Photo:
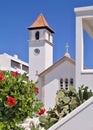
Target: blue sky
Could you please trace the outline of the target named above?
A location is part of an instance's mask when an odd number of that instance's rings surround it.
[[[75,17],[74,8],[84,6],[88,6],[93,5],[93,0],[48,0],[0,0],[0,53],[7,53],[11,55],[17,54],[19,58],[27,62],[28,62],[28,46],[29,32],[27,29],[27,27],[31,25],[36,19],[41,12],[42,12],[46,19],[48,23],[55,32],[54,36],[53,34],[54,40],[54,62],[55,62],[59,59],[64,56],[65,52],[65,46],[67,42],[69,45],[69,52],[72,58],[75,59]]]

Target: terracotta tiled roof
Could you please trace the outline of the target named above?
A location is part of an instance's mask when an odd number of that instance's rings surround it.
[[[53,33],[55,32],[49,27],[49,26],[47,22],[42,13],[41,13],[32,25],[27,28],[30,30],[31,30],[39,28],[46,28]]]

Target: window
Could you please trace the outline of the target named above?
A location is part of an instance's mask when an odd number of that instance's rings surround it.
[[[26,71],[28,74],[29,70],[29,67],[25,65],[22,65],[22,70]]]
[[[70,81],[70,85],[73,86],[73,78],[71,78]]]
[[[21,68],[20,63],[17,62],[13,60],[11,60],[11,67],[16,69],[16,68],[20,69]]]
[[[67,79],[69,78],[62,79],[64,78],[60,78],[60,89],[64,89],[68,90],[69,88],[69,86],[73,86],[74,84],[74,79],[73,78]]]
[[[60,82],[60,88],[63,89],[63,79],[61,77]]]
[[[67,91],[68,87],[68,79],[66,77],[65,82],[65,88]]]
[[[36,41],[37,40],[39,40],[39,32],[38,30],[35,34]]]

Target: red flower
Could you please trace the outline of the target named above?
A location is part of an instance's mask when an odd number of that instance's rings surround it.
[[[17,72],[13,72],[12,75],[13,77],[17,77],[18,76],[18,72],[16,71]]]
[[[40,93],[39,92],[39,88],[37,87],[34,88],[36,94]]]
[[[41,110],[37,113],[40,115],[44,114],[45,112],[45,108],[44,108],[40,109]]]
[[[12,107],[15,106],[16,102],[15,98],[14,98],[10,96],[9,95],[6,101],[7,104]]]
[[[4,78],[4,77],[3,73],[0,73],[0,80],[1,82]]]

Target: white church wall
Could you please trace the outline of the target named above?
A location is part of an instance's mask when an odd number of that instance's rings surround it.
[[[40,35],[39,40],[46,40],[52,43],[53,41],[52,35],[48,30],[44,29],[43,30],[41,29],[36,29],[34,30],[30,30],[30,40],[34,41],[35,39],[35,34],[38,30],[40,33],[39,32]]]
[[[93,97],[92,97],[89,99],[84,103],[74,110],[69,114],[54,125],[47,130],[93,130]]]
[[[65,61],[65,62],[56,67],[44,76],[44,83],[42,87],[43,87],[43,91],[41,92],[43,92],[42,96],[44,104],[46,109],[51,108],[53,108],[55,104],[55,99],[57,91],[60,89],[60,78],[64,78],[62,79],[69,78],[67,79],[73,78],[74,80],[74,85],[75,83],[75,66],[69,62],[67,61]]]
[[[58,83],[59,85],[59,83],[58,79],[54,79],[54,80],[49,83],[49,84],[44,87],[45,94],[44,95],[44,104],[47,111],[49,108],[53,108],[55,104],[56,91],[57,92],[59,88]]]
[[[53,46],[49,44],[45,44],[45,60],[46,58],[45,63],[45,68],[47,68],[51,66],[52,64],[53,66]]]
[[[45,39],[52,43],[53,41],[52,34],[47,30],[45,30]]]
[[[36,39],[35,38],[35,34],[38,30],[40,32],[39,35],[39,40],[43,40],[42,39],[44,40],[45,36],[44,38],[44,30],[40,29],[36,29],[34,30],[30,30],[30,40],[35,41]]]
[[[36,41],[32,43],[31,42],[31,46],[29,42],[29,63],[30,64],[29,69],[30,70],[29,75],[31,76],[29,76],[32,80],[36,81],[37,79],[36,72],[41,73],[44,69],[45,71],[45,48],[44,45],[46,44],[41,41],[39,43],[39,40],[36,44]],[[36,48],[40,49],[40,54],[38,55],[35,54],[34,51]]]
[[[53,47],[48,38],[48,34],[50,34],[52,36],[51,32],[49,32],[46,28],[46,27],[43,29],[36,29],[30,30],[29,46],[29,76],[30,78],[28,79],[33,79],[31,80],[36,81],[37,79],[37,75],[35,74],[39,73],[38,74],[42,72],[53,64]],[[35,39],[37,38],[35,37],[37,30],[39,33],[39,39]],[[35,51],[37,48],[39,52],[39,53]]]
[[[37,82],[38,80],[37,87],[39,88],[39,92],[38,95],[37,95],[41,102],[42,101],[44,104],[44,77],[40,77],[42,78],[38,78]]]

